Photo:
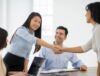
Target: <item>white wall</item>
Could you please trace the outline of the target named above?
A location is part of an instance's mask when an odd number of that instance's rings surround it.
[[[16,28],[22,25],[30,13],[32,10],[33,12],[33,3],[32,5],[33,0],[7,0],[7,28],[10,30],[8,30],[10,33],[11,35],[16,29]]]
[[[79,45],[83,44],[88,41],[91,37],[92,36],[91,29],[92,31],[92,27],[91,25],[86,23],[85,16],[84,17],[85,11],[85,9],[84,9],[87,4],[93,1],[96,1],[94,0],[76,0],[78,1],[72,0],[54,0],[54,20],[53,27],[54,25],[53,29],[55,33],[55,28],[60,25],[64,25],[65,26],[69,29],[69,33],[68,38],[65,42],[65,45],[70,46]],[[32,10],[33,12],[33,0],[0,0],[0,27],[3,27],[8,30],[9,34],[9,37],[11,37],[11,36],[16,29],[17,27],[21,26],[26,19],[30,13]],[[84,63],[85,61],[86,65],[90,66],[94,66],[98,65],[96,63],[97,61],[95,53],[92,51],[88,52],[87,53],[78,55],[83,61]]]
[[[1,25],[4,29],[6,27],[5,24],[6,19],[4,18],[6,18],[5,13],[5,6],[6,8],[5,4],[6,4],[5,0],[0,0],[0,27]]]
[[[43,37],[45,37],[46,37],[46,38],[43,39],[49,38],[47,37],[50,36],[53,34],[51,33],[52,31],[52,6],[53,8],[52,4],[52,0],[51,1],[49,0],[0,0],[0,27],[1,27],[5,28],[8,32],[9,33],[8,40],[10,40],[10,39],[17,28],[21,26],[25,21],[29,14],[33,11],[34,11],[38,12],[42,15],[44,28],[42,27],[43,28],[43,32],[45,33],[44,30],[46,31],[46,29],[49,34],[50,32],[50,35],[46,34],[44,35],[43,33]],[[30,59],[32,62],[33,56],[34,46],[32,52],[30,55]],[[2,53],[3,53],[3,57],[4,56],[6,52],[5,48]],[[49,27],[44,27],[48,25],[51,26],[51,27],[47,28]],[[50,40],[51,39],[48,39],[48,43]],[[48,11],[49,9],[49,13]]]
[[[28,16],[33,10],[33,0],[0,0],[0,13],[1,11],[0,15],[1,19],[0,17],[0,27],[1,27],[5,28],[8,32],[9,33],[8,40],[11,40],[9,39],[13,36],[12,35],[16,29],[22,25]],[[3,57],[7,51],[5,49],[1,52],[3,52]]]
[[[75,46],[84,44],[86,42],[91,38],[92,34],[92,28],[93,28],[91,24],[87,24],[86,22],[85,13],[85,7],[88,3],[96,1],[97,0],[76,0],[78,1],[74,0],[54,0],[54,22],[55,28],[58,26],[62,25],[67,27],[69,31],[69,33],[67,39],[64,44],[67,46],[72,47],[70,46]],[[95,52],[94,53],[92,49],[91,51],[87,52],[88,53],[80,54],[78,55],[81,60],[83,60],[83,61],[87,66],[92,67],[97,66],[97,58]]]

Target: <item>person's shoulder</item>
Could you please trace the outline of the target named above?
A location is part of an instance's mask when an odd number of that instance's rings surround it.
[[[48,56],[48,55],[53,53],[53,50],[49,48],[43,47],[42,47],[40,51],[40,56],[42,54],[44,56]]]
[[[41,52],[46,54],[54,52],[53,51],[53,50],[49,48],[46,47],[42,47],[41,50]]]
[[[41,50],[47,50],[45,51],[51,50],[53,49],[45,47],[42,46]]]
[[[18,33],[22,33],[28,30],[26,27],[22,26],[21,26],[17,28],[16,32]]]
[[[27,30],[27,28],[23,26],[21,26],[17,28],[19,29],[17,30]]]
[[[96,24],[96,28],[95,26],[96,30],[100,30],[100,24]]]
[[[99,33],[100,31],[100,24],[96,24],[94,29],[93,32],[99,35],[100,35]]]

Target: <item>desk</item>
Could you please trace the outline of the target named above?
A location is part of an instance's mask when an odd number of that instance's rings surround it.
[[[57,75],[53,73],[52,74],[41,74],[39,76],[98,76],[96,74],[97,69],[96,68],[88,68],[88,70],[86,72],[84,71],[63,72],[64,74],[63,75]],[[66,74],[66,75],[65,75]]]

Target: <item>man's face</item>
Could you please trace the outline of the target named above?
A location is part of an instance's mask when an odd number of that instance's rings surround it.
[[[55,41],[58,43],[64,43],[62,42],[66,39],[65,30],[61,29],[57,29],[56,32],[55,37]]]

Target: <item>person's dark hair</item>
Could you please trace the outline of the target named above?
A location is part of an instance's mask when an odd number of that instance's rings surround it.
[[[42,18],[40,14],[36,12],[32,12],[24,23],[23,26],[27,28],[29,28],[30,24],[30,23],[33,17],[34,18],[36,16],[40,17],[41,21],[40,26],[35,32],[35,36],[39,38],[41,38],[41,34],[42,22]]]
[[[30,23],[33,17],[34,18],[36,16],[40,17],[41,21],[40,26],[36,31],[35,29],[35,37],[41,38],[41,35],[42,31],[41,33],[42,23],[42,18],[40,14],[36,12],[32,12],[24,23],[23,26],[27,28],[29,28],[30,24]],[[41,47],[41,46],[36,44],[35,47],[35,51],[33,52],[39,51]]]
[[[65,34],[67,37],[68,33],[68,29],[66,27],[62,26],[58,26],[56,30],[59,29],[61,29],[65,31]]]
[[[40,38],[41,38],[41,35],[42,31],[41,33],[42,23],[42,18],[40,14],[36,12],[32,12],[28,17],[22,26],[24,26],[24,27],[29,29],[30,23],[33,18],[37,16],[40,17],[41,21],[40,26],[37,30],[34,31],[35,35],[35,37]],[[35,51],[33,52],[36,52],[40,50],[41,46],[37,44],[35,46]],[[10,44],[12,40],[14,36],[14,34],[15,34],[17,30],[16,30],[11,39],[10,42]]]
[[[4,29],[0,27],[0,50],[7,46],[7,41],[6,41],[8,34],[8,32]]]
[[[86,10],[89,10],[91,12],[91,16],[95,22],[99,23],[100,25],[100,2],[93,2],[95,3],[91,3],[86,6]]]

